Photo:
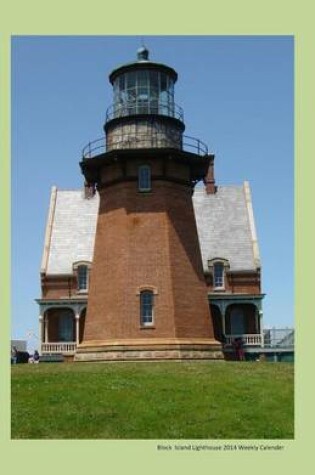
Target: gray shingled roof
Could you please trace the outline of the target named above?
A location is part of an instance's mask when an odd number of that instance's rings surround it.
[[[206,194],[204,189],[196,189],[193,197],[193,201],[201,250],[204,269],[207,270],[208,266],[208,260],[216,258],[223,258],[228,260],[232,271],[241,270],[253,270],[260,266],[258,251],[254,249],[255,232],[254,223],[250,213],[251,202],[247,203],[248,198],[250,201],[250,196],[246,197],[246,189],[247,183],[242,186],[219,186],[215,194]]]
[[[216,194],[207,195],[204,189],[196,189],[193,196],[193,200],[204,269],[208,269],[208,260],[215,258],[224,258],[229,260],[231,270],[253,270],[260,266],[253,217],[251,213],[251,204],[249,190],[245,186],[219,186]],[[92,261],[99,200],[98,194],[90,199],[85,199],[82,190],[68,191],[61,191],[54,188],[52,192],[49,217],[46,230],[45,247],[42,265],[42,271],[50,275],[61,274],[71,274],[73,263],[77,261]]]
[[[57,190],[56,195],[49,249],[47,260],[46,274],[71,274],[73,271],[72,266],[75,261],[92,261],[99,201],[98,194],[90,199],[85,199],[84,194],[82,190],[74,191],[61,191]]]

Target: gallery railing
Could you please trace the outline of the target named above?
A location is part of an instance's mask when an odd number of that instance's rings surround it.
[[[107,109],[106,116],[106,122],[118,118],[137,115],[159,115],[166,116],[178,119],[182,122],[184,122],[184,113],[182,108],[176,104],[171,102],[160,102],[157,100],[136,100],[133,102],[129,101],[121,104],[113,104]]]
[[[204,156],[208,154],[208,148],[206,144],[200,140],[191,136],[183,135],[176,136],[174,135],[165,136],[165,133],[153,132],[149,130],[148,132],[141,134],[136,132],[134,133],[126,133],[120,132],[116,134],[111,134],[107,142],[105,137],[90,142],[82,149],[82,160],[90,159],[112,150],[125,149],[152,148],[173,148],[196,154],[200,156]]]

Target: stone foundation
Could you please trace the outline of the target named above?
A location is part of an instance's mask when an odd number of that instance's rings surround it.
[[[141,344],[124,344],[121,342],[114,344],[101,342],[87,345],[80,345],[75,355],[74,360],[83,362],[100,361],[137,361],[160,360],[220,360],[224,359],[223,353],[221,347],[214,340],[210,343],[190,342],[164,343],[156,342]]]

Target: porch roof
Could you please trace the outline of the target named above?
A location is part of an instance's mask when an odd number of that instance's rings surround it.
[[[220,294],[212,293],[208,293],[208,299],[210,304],[216,305],[220,308],[221,312],[225,312],[226,308],[230,305],[235,304],[251,304],[255,305],[260,312],[262,309],[262,301],[265,295],[266,294],[251,294],[253,295],[245,294],[226,294],[224,293]]]

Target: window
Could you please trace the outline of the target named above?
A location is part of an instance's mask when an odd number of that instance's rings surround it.
[[[86,293],[88,292],[89,284],[89,276],[91,267],[91,263],[90,261],[80,260],[82,261],[77,261],[73,263],[73,271],[74,277],[76,281],[77,293]]]
[[[136,72],[134,71],[119,75],[114,82],[114,117],[118,117],[136,114],[160,114],[174,117],[174,79],[166,73],[153,70],[140,70]]]
[[[224,267],[223,263],[219,262],[218,262],[214,264],[213,276],[214,280],[214,288],[224,288]]]
[[[212,278],[213,289],[216,291],[225,291],[226,285],[226,276],[229,271],[230,267],[229,260],[225,258],[217,256],[219,257],[214,257],[208,260],[208,264],[209,274]]]
[[[85,265],[81,265],[79,266],[78,267],[78,290],[83,292],[88,290],[88,267]]]
[[[149,290],[145,290],[140,292],[140,319],[141,325],[146,326],[152,325],[153,323],[153,292]]]
[[[151,191],[151,169],[149,165],[141,165],[138,170],[138,187],[139,191]]]

